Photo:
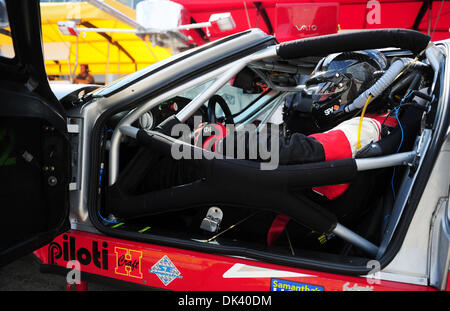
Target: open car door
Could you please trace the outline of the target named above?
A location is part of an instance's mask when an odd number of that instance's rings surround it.
[[[0,208],[1,212],[0,223],[0,267],[48,243],[61,232],[67,230],[69,225],[68,216],[69,207],[68,198],[69,168],[69,148],[66,119],[64,109],[50,89],[45,70],[41,39],[41,24],[39,0],[0,0],[0,52]]]

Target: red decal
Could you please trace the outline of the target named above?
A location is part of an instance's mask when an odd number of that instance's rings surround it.
[[[141,269],[142,251],[131,250],[119,247],[115,247],[114,250],[116,254],[116,264],[115,273],[117,274],[124,275],[141,279],[143,276]]]

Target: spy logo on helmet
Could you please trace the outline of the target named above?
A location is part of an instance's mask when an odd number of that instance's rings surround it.
[[[329,115],[334,111],[333,107],[331,107],[324,110],[324,115],[328,116]]]
[[[163,283],[166,286],[174,280],[174,279],[179,278],[181,279],[182,277],[180,272],[166,255],[164,257],[159,260],[156,264],[152,266],[151,270],[148,271],[151,273],[155,273],[158,277]]]

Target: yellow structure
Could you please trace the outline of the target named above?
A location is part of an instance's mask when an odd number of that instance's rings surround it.
[[[57,23],[61,21],[76,20],[79,28],[114,28],[123,29],[132,28],[115,16],[88,2],[63,2],[41,3],[42,35],[43,39],[45,63],[48,75],[65,75],[74,74],[74,69],[77,64],[76,73],[79,73],[79,64],[89,64],[90,74],[114,74],[118,75],[131,73],[155,63],[172,55],[170,49],[154,46],[149,42],[143,40],[133,33],[107,33],[81,32],[78,36],[62,35],[58,29]],[[135,20],[136,11],[114,0],[103,0],[105,4],[119,11],[131,20]]]

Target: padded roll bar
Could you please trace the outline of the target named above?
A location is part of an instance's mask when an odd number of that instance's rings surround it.
[[[279,165],[275,170],[261,170],[261,163],[255,161],[227,158],[217,158],[221,156],[204,149],[188,144],[176,139],[158,132],[152,131],[138,130],[136,137],[137,141],[148,146],[151,150],[171,157],[171,151],[176,149],[178,150],[181,145],[189,151],[184,151],[184,154],[190,154],[192,159],[197,160],[200,166],[208,171],[208,178],[214,178],[215,174],[219,175],[220,179],[235,180],[246,180],[246,182],[257,184],[266,184],[272,187],[303,187],[320,186],[347,182],[355,178],[357,171],[357,166],[354,159],[343,159],[325,162],[320,162],[292,165]]]
[[[277,47],[277,55],[286,60],[315,55],[327,55],[332,53],[353,51],[357,50],[374,49],[393,47],[409,50],[416,54],[425,49],[430,41],[430,37],[417,31],[402,29],[378,29],[374,30],[369,30],[353,31],[329,35],[308,38],[282,43]]]

